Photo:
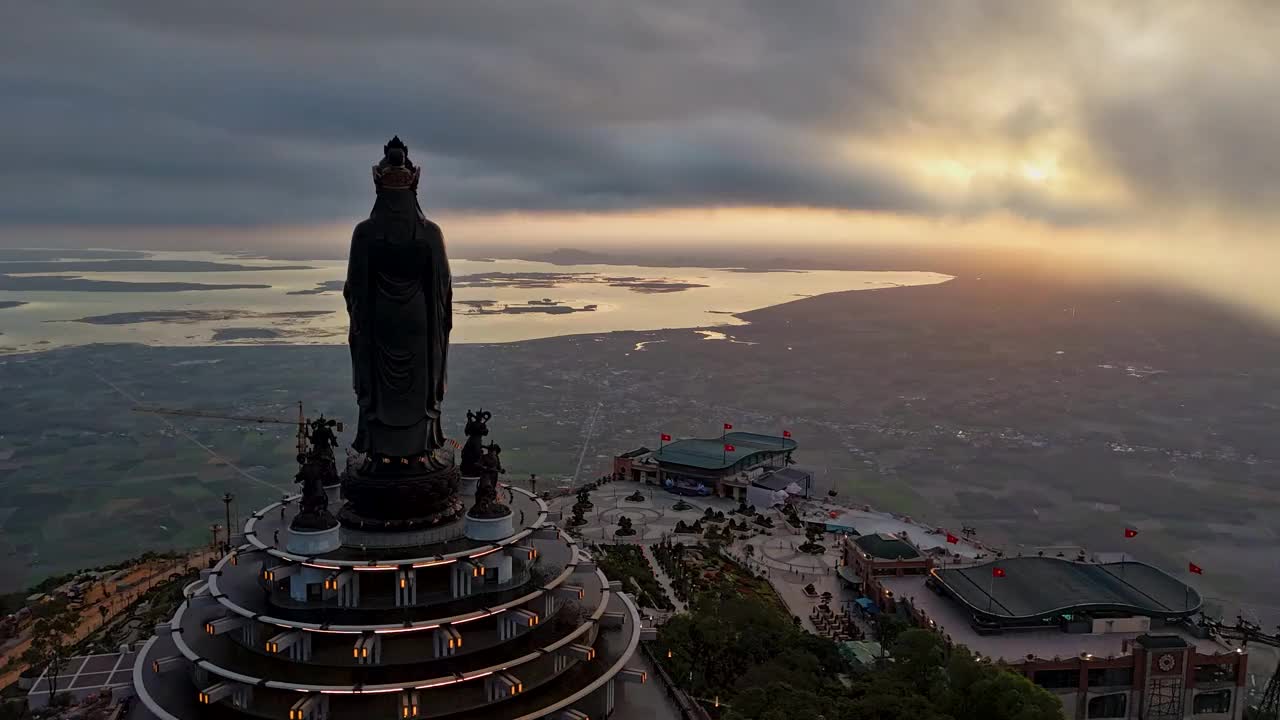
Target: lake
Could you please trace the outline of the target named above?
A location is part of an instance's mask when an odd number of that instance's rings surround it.
[[[0,345],[0,352],[23,352],[75,344],[132,342],[155,345],[345,344],[348,321],[341,293],[346,261],[274,261],[207,252],[153,252],[124,271],[77,259],[74,270],[61,271],[56,262],[33,267],[0,262]],[[734,314],[827,293],[947,282],[951,277],[930,272],[814,271],[755,271],[690,267],[648,267],[624,265],[562,265],[511,259],[451,261],[455,290],[453,343],[499,343],[575,334],[684,328],[706,328],[744,324]],[[177,290],[161,284],[139,292],[137,283],[179,283]],[[189,286],[232,285],[235,289],[193,289]],[[217,264],[193,267],[191,262]]]

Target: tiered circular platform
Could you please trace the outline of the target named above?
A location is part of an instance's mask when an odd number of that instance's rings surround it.
[[[337,527],[327,535],[289,531],[295,498],[263,508],[245,523],[245,542],[185,590],[186,600],[138,654],[133,681],[140,701],[160,720],[246,716],[286,720],[605,718],[611,713],[622,682],[645,682],[645,673],[626,667],[641,638],[641,622],[635,603],[612,584],[563,532],[548,522],[546,504],[524,490],[502,487],[502,501],[512,509],[509,524],[469,529],[466,519],[418,533],[372,535]]]

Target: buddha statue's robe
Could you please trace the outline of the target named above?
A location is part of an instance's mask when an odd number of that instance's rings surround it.
[[[349,343],[359,416],[354,448],[372,458],[383,457],[399,458],[420,457],[444,444],[440,421],[440,409],[445,390],[449,336],[452,326],[451,277],[441,229],[423,216],[413,190],[379,190],[370,218],[355,226],[343,294],[350,319]]]

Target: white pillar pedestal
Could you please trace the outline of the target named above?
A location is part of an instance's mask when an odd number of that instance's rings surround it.
[[[503,516],[495,518],[474,518],[469,511],[465,518],[465,534],[467,538],[478,541],[487,542],[502,540],[514,534],[514,514],[510,512]]]
[[[340,525],[335,524],[332,528],[318,531],[310,530],[303,531],[291,529],[287,531],[286,548],[289,552],[301,555],[314,556],[334,551],[341,546]]]

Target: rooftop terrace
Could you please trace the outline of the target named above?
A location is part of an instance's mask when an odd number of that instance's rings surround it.
[[[722,470],[733,466],[742,461],[764,453],[792,451],[798,447],[793,439],[747,432],[729,432],[721,438],[691,438],[678,440],[667,444],[653,453],[653,458],[660,463],[710,470]],[[734,447],[733,451],[725,451],[726,446]]]
[[[1072,658],[1088,653],[1100,658],[1118,657],[1131,653],[1134,640],[1143,633],[1069,634],[1054,628],[993,634],[980,634],[970,625],[970,616],[962,605],[929,589],[923,576],[882,577],[881,584],[900,598],[906,599],[936,623],[938,631],[950,637],[952,641],[984,656],[1012,663],[1024,662],[1029,655],[1039,659]],[[1167,625],[1154,620],[1150,633],[1176,634],[1202,654],[1209,655],[1231,653],[1233,648],[1216,640],[1194,637],[1180,625]]]
[[[982,564],[934,570],[935,577],[957,600],[965,604],[976,615],[999,623],[1040,620],[1066,613],[1087,612],[1113,612],[1154,617],[1190,616],[1201,608],[1201,596],[1194,589],[1155,567],[1139,562],[1096,564],[1046,557],[1016,557]],[[996,567],[1003,571],[1003,577],[994,577]]]

